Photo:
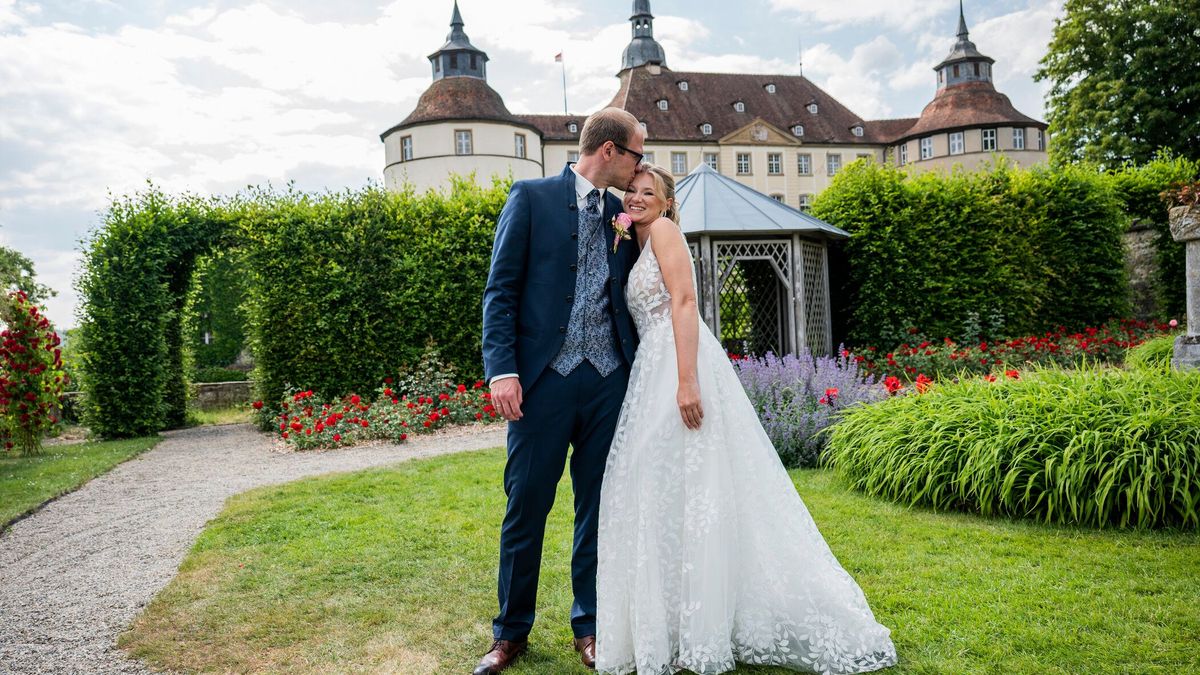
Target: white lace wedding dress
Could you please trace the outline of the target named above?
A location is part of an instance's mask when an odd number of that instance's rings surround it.
[[[733,670],[736,662],[779,665],[809,673],[856,673],[881,669],[897,662],[889,630],[875,621],[862,591],[837,561],[820,534],[765,433],[721,345],[702,322],[699,329],[698,372],[704,416],[701,428],[695,432],[684,427],[676,404],[677,368],[669,295],[649,241],[628,277],[627,300],[641,339],[608,460],[602,488],[598,541],[597,670],[601,673],[671,674],[685,669],[703,675]]]

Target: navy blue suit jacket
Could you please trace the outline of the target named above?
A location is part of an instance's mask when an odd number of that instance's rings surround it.
[[[558,176],[514,182],[498,221],[490,270],[483,301],[483,355],[486,379],[505,373],[517,373],[523,388],[528,390],[562,348],[574,299],[578,259],[578,213],[574,174],[568,165]],[[623,211],[621,201],[613,195],[606,195],[602,223],[609,270],[608,290],[617,351],[628,364],[632,364],[637,343],[635,328],[626,306],[624,289],[637,254],[636,238],[621,241],[614,254],[612,218]]]

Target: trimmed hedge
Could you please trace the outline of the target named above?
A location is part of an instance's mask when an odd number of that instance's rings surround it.
[[[946,174],[931,172],[914,175],[898,168],[860,161],[843,170],[814,203],[813,214],[852,233],[846,246],[850,276],[845,290],[851,307],[851,341],[857,344],[899,344],[915,326],[927,335],[954,336],[969,341],[1043,332],[1061,325],[1072,328],[1099,324],[1128,312],[1122,242],[1126,221],[1110,182],[1097,172],[1081,167],[1014,169],[1001,160],[989,170]]]
[[[1166,372],[1150,370],[1087,369],[1074,371],[1045,370],[995,382],[973,379],[935,385],[924,394],[899,397],[877,404],[849,409],[832,429],[827,459],[855,489],[906,504],[1030,518],[1052,523],[1098,526],[1176,527],[1200,530],[1200,456],[1195,453],[1200,441],[1200,372]]]

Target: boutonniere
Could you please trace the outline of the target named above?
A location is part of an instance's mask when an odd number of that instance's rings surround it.
[[[631,240],[631,235],[629,229],[633,224],[631,217],[626,213],[622,212],[612,218],[611,222],[614,231],[613,252],[614,254],[616,251],[621,240]]]

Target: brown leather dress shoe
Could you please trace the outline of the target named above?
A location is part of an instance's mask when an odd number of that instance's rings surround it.
[[[508,668],[526,649],[528,645],[528,640],[514,641],[496,639],[489,650],[484,656],[474,670],[472,675],[495,675]]]
[[[576,651],[580,653],[582,662],[588,669],[595,669],[595,644],[596,640],[595,636],[586,636],[574,639],[574,647]]]

